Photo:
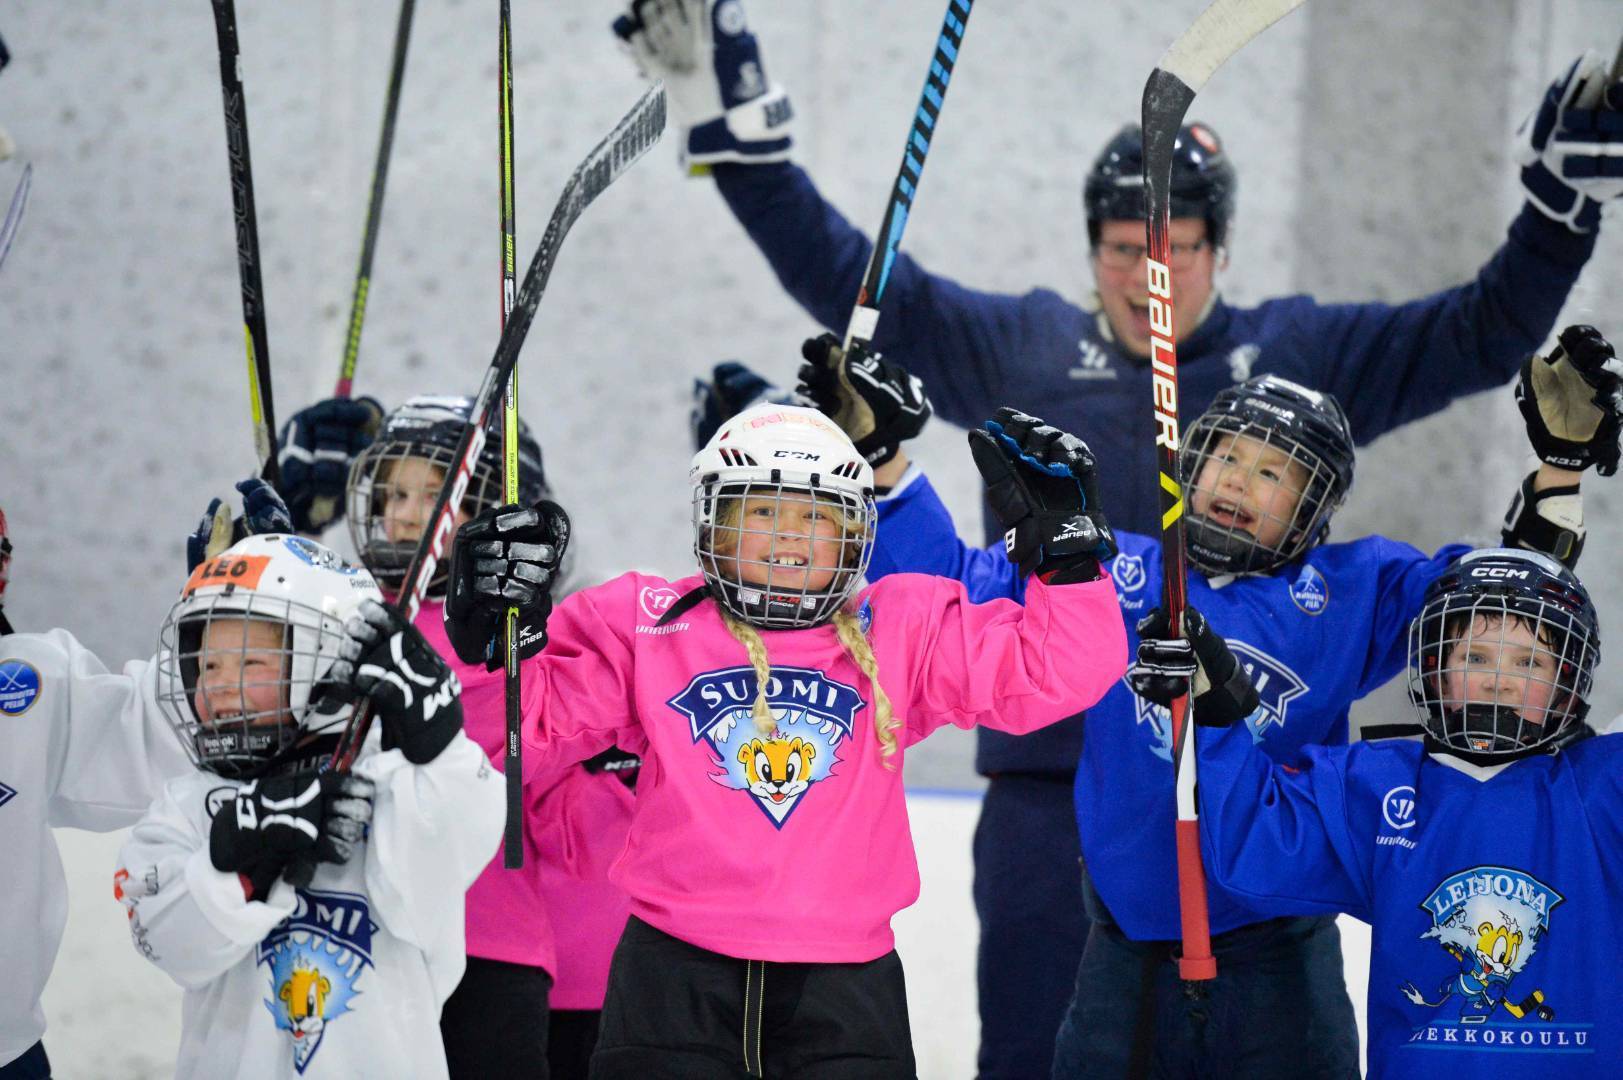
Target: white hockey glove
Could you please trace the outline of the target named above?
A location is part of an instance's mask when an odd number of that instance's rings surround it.
[[[755,35],[748,30],[742,3],[732,0],[633,0],[627,13],[616,19],[614,29],[646,78],[663,80],[673,120],[682,130],[681,164],[691,174],[702,174],[716,162],[760,163],[787,160],[792,142],[790,130],[792,111],[786,91],[766,80]]]
[[[1589,234],[1598,226],[1601,202],[1623,195],[1623,80],[1611,81],[1607,65],[1600,57],[1588,52],[1573,63],[1564,76],[1552,83],[1539,106],[1525,119],[1518,131],[1517,161],[1522,166],[1521,179],[1528,201],[1539,211],[1578,234]]]

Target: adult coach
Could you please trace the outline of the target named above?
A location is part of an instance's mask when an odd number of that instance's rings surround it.
[[[1282,298],[1241,310],[1222,301],[1213,277],[1224,264],[1235,200],[1236,175],[1215,132],[1199,123],[1185,127],[1175,155],[1170,267],[1177,295],[1181,403],[1188,416],[1204,411],[1219,389],[1269,371],[1337,395],[1360,443],[1440,409],[1456,397],[1502,385],[1543,342],[1595,244],[1601,202],[1623,190],[1623,157],[1607,157],[1608,144],[1623,144],[1618,115],[1623,86],[1606,87],[1599,62],[1576,64],[1554,84],[1519,136],[1526,200],[1502,245],[1469,283],[1403,304],[1321,304],[1306,295]],[[999,405],[1041,404],[1041,415],[1062,428],[1082,431],[1103,462],[1101,496],[1118,528],[1158,531],[1150,373],[1139,133],[1131,124],[1111,139],[1090,170],[1084,192],[1096,295],[1080,306],[1045,288],[1014,296],[977,291],[925,271],[905,253],[893,265],[874,346],[925,380],[939,416],[972,425]],[[843,331],[869,257],[870,240],[824,201],[805,172],[790,162],[792,110],[785,90],[768,82],[739,0],[636,0],[615,27],[647,75],[664,79],[688,170],[707,173],[791,296],[825,327]],[[1085,938],[1071,788],[1083,730],[1079,718],[1021,738],[981,732],[976,767],[990,780],[975,841],[975,901],[982,928],[978,969],[982,1078],[1044,1076]]]

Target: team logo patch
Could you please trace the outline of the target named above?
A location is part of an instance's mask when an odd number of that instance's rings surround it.
[[[16,790],[0,782],[0,807],[2,807],[8,802],[17,794]]]
[[[656,622],[667,613],[679,598],[675,590],[665,587],[656,588],[643,586],[639,594],[639,605],[643,613],[647,618]]]
[[[365,969],[372,966],[371,943],[378,926],[371,919],[367,898],[355,894],[298,889],[295,910],[258,945],[257,963],[268,968],[271,995],[263,1001],[279,1029],[290,1033],[296,1070],[302,1075],[320,1046],[328,1024],[347,1013],[358,994],[357,983]]]
[[[1588,1045],[1592,1024],[1553,1023],[1556,1013],[1541,987],[1529,988],[1523,975],[1549,930],[1551,915],[1565,897],[1525,871],[1497,866],[1478,866],[1449,875],[1420,905],[1431,924],[1419,937],[1436,941],[1447,955],[1449,970],[1431,1000],[1410,981],[1398,988],[1413,1005],[1440,1010],[1447,1004],[1454,1016],[1422,1023],[1410,1038],[1410,1044],[1459,1045],[1475,1050],[1525,1051],[1530,1048],[1564,1049],[1570,1052],[1593,1052]],[[1496,1019],[1501,1010],[1508,1019]],[[1519,978],[1524,985],[1512,989]]]
[[[777,727],[763,736],[750,716],[758,684],[753,668],[746,666],[699,674],[667,704],[687,718],[693,743],[705,742],[712,752],[713,780],[724,787],[746,792],[777,829],[782,827],[811,787],[829,778],[839,760],[835,752],[840,742],[853,736],[856,713],[867,705],[855,688],[831,679],[815,669],[772,667],[765,694]]]
[[[39,673],[33,666],[19,659],[7,659],[0,662],[0,712],[12,716],[18,716],[28,711],[40,694],[41,680]]]
[[[336,571],[347,575],[355,575],[360,568],[345,563],[335,552],[302,537],[294,536],[283,537],[285,548],[308,565]]]
[[[1304,564],[1294,583],[1289,587],[1289,595],[1298,608],[1307,614],[1316,616],[1322,613],[1328,604],[1329,596],[1328,584],[1322,573],[1312,566]]]
[[[1145,585],[1146,575],[1142,557],[1122,552],[1110,563],[1110,574],[1118,589],[1122,593],[1139,591]]]
[[[1283,730],[1286,724],[1289,703],[1308,691],[1308,684],[1288,666],[1244,642],[1229,639],[1230,648],[1251,678],[1260,700],[1259,708],[1244,720],[1256,744],[1276,729]],[[1171,762],[1173,737],[1170,710],[1134,695],[1137,722],[1149,735],[1153,752],[1159,757]],[[1131,693],[1131,685],[1124,675],[1123,682]]]

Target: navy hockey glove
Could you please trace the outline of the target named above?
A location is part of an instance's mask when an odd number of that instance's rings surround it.
[[[1549,357],[1529,356],[1522,366],[1515,393],[1534,451],[1542,462],[1576,472],[1595,466],[1599,475],[1610,476],[1618,472],[1620,424],[1623,420],[1623,365],[1606,339],[1593,326],[1575,325],[1564,329]]]
[[[903,442],[918,436],[933,413],[921,380],[899,365],[856,344],[847,357],[837,336],[827,333],[802,343],[802,354],[806,362],[799,369],[800,386],[796,390],[841,427],[873,468],[893,460]]]
[[[796,394],[773,384],[738,361],[725,361],[714,366],[710,382],[695,378],[689,421],[695,450],[703,449],[724,422],[745,409],[758,403],[789,404],[805,404]]]
[[[1228,727],[1254,713],[1261,701],[1248,675],[1223,638],[1212,630],[1199,610],[1189,605],[1185,610],[1184,624],[1188,637],[1171,637],[1170,623],[1163,608],[1155,608],[1136,624],[1140,639],[1135,663],[1128,669],[1127,678],[1140,698],[1168,708],[1174,698],[1189,694],[1193,683],[1194,720],[1201,725]]]
[[[351,463],[374,439],[381,427],[384,413],[380,403],[371,397],[326,399],[295,413],[281,429],[278,459],[282,489],[290,508],[295,529],[302,533],[319,533],[342,516]]]
[[[343,701],[361,696],[367,697],[381,722],[383,750],[401,749],[408,762],[424,765],[438,756],[462,728],[461,686],[456,676],[418,630],[394,609],[369,599],[344,625],[345,639],[339,646],[339,658],[331,667],[323,690]]]
[[[703,173],[716,162],[758,163],[787,160],[792,142],[790,128],[792,109],[783,88],[767,82],[756,38],[747,28],[743,4],[734,0],[633,0],[627,13],[614,20],[613,28],[646,78],[664,81],[673,124],[682,130],[681,165],[691,173]]]
[[[1517,162],[1522,166],[1521,179],[1528,201],[1542,213],[1581,235],[1596,230],[1602,202],[1623,195],[1623,82],[1612,81],[1605,61],[1593,54],[1586,54],[1571,65],[1564,76],[1552,83],[1541,102],[1518,129]]]
[[[1034,417],[1003,407],[980,429],[968,433],[972,456],[985,482],[992,509],[1004,527],[1007,555],[1023,574],[1036,573],[1057,584],[1094,580],[1100,576],[1100,564],[1117,553],[1113,534],[1099,504],[1096,460],[1084,442]]]
[[[459,658],[467,664],[484,663],[491,672],[504,666],[500,638],[507,607],[518,606],[518,648],[521,659],[533,656],[546,645],[546,622],[552,607],[551,593],[568,544],[571,527],[567,513],[555,503],[543,499],[530,509],[510,504],[489,508],[459,528],[454,541],[445,611],[446,631]]]
[[[279,876],[295,887],[309,885],[318,862],[347,863],[371,819],[374,785],[369,781],[342,771],[308,771],[280,777],[260,778],[239,788],[234,799],[221,805],[211,825],[209,843],[210,862],[218,871],[239,873],[248,885],[250,899],[264,899]]]
[[[188,573],[207,560],[218,555],[234,544],[250,536],[265,533],[290,533],[294,531],[288,507],[270,484],[255,477],[238,482],[235,487],[243,496],[244,514],[233,519],[225,502],[218,497],[211,500],[197,527],[187,538],[186,545]]]

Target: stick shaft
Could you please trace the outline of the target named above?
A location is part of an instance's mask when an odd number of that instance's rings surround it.
[[[501,275],[501,325],[505,330],[516,296],[516,263],[511,26],[509,0],[500,0],[499,104]],[[523,867],[522,798],[521,682],[519,674],[518,607],[509,606],[504,622],[506,751],[504,766],[507,802],[507,816],[504,837],[504,865],[511,870]],[[516,362],[506,384],[503,403],[504,501],[512,505],[520,498]]]

